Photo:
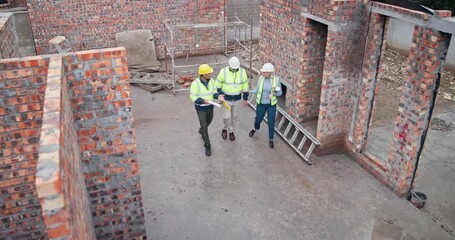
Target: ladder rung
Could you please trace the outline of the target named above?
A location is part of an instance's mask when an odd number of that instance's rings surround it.
[[[300,151],[303,147],[307,138],[307,137],[305,134],[301,141],[297,149]]]
[[[290,144],[293,144],[297,137],[299,132],[298,129],[296,129],[290,141],[289,140]]]
[[[307,152],[305,156],[305,158],[307,158],[308,159],[312,152],[315,146],[315,143],[313,142]]]
[[[289,122],[287,127],[286,128],[285,132],[284,133],[284,137],[286,138],[292,126],[291,122]]]
[[[277,127],[278,132],[279,131],[284,123],[286,119],[283,115]]]

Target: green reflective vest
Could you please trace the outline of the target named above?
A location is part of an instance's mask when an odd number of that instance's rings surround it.
[[[246,71],[242,68],[241,68],[236,72],[231,72],[228,67],[224,67],[219,73],[217,77],[217,88],[221,88],[221,89],[225,94],[230,95],[237,95],[245,91],[245,92],[248,91],[248,84]]]
[[[191,83],[190,94],[190,98],[192,102],[194,102],[199,98],[206,100],[212,101],[214,100],[213,95],[218,92],[217,91],[214,80],[210,79],[208,83],[208,88],[205,87],[201,82],[200,77],[198,77]],[[198,104],[196,105],[203,106],[207,106],[210,104]]]
[[[264,81],[265,78],[261,75],[258,81],[259,86],[256,100],[257,104],[260,104],[262,93]],[[274,90],[279,83],[279,78],[275,76],[272,76],[272,94]],[[271,105],[276,105],[277,101],[277,97],[273,94],[271,100]]]

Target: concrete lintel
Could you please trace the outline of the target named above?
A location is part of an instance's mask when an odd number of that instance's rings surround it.
[[[427,21],[425,21],[416,17],[404,15],[395,11],[390,10],[381,8],[373,7],[372,12],[380,14],[386,16],[398,19],[412,23],[420,26],[437,30],[443,32],[451,34],[455,34],[455,18],[451,17],[452,18],[440,18],[433,16]]]
[[[329,26],[333,25],[334,24],[330,22],[325,19],[308,13],[304,12],[302,12],[301,15],[302,16],[306,18],[308,18],[312,20],[316,21],[320,23],[322,23]]]
[[[332,32],[335,32],[350,31],[358,28],[358,23],[354,22],[347,22],[339,23],[331,22],[323,18],[304,12],[302,12],[301,15],[302,16],[306,18],[310,19],[328,26],[328,30]]]

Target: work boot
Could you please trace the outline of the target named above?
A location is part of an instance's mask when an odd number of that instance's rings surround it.
[[[210,147],[205,147],[205,155],[207,156],[211,156],[211,147],[209,146]]]
[[[233,132],[231,132],[230,134],[229,132],[229,137],[231,141],[234,141],[235,140],[235,136]]]
[[[274,145],[273,140],[269,140],[269,146],[270,148],[274,148]]]
[[[255,133],[255,131],[253,128],[249,133],[249,137],[253,137],[254,133]]]
[[[224,129],[222,131],[222,137],[225,141],[227,138],[227,131],[228,130]]]

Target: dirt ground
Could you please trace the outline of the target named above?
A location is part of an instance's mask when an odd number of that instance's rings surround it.
[[[403,55],[396,51],[387,48],[382,59],[381,71],[376,89],[376,103],[373,115],[372,127],[376,127],[391,123],[395,120],[400,99],[402,87],[404,83],[404,78],[406,74],[407,60],[407,56]],[[436,106],[434,110],[434,114],[443,112],[455,104],[455,73],[445,70],[442,77],[441,82],[436,101]],[[454,127],[446,124],[438,120],[434,120],[432,123],[432,128],[446,131]]]

